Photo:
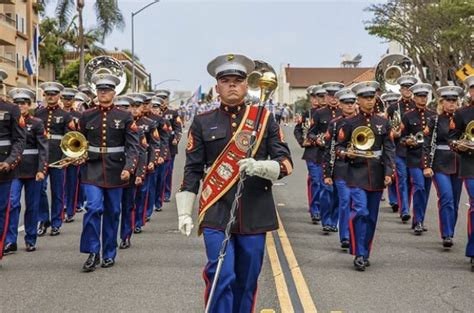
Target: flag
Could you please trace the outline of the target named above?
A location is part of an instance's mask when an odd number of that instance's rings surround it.
[[[34,74],[36,75],[38,63],[37,65],[38,59],[38,50],[39,40],[40,36],[38,27],[37,25],[34,29],[34,36],[33,38],[31,47],[27,58],[25,61],[25,67],[27,71],[30,76]]]
[[[201,84],[189,99],[188,99],[187,103],[198,103],[202,96],[202,89]]]

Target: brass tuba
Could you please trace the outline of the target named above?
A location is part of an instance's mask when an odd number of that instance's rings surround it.
[[[120,79],[120,83],[116,86],[115,91],[118,96],[125,88],[127,83],[127,79],[125,71],[121,62],[111,56],[104,56],[99,56],[92,59],[86,64],[84,71],[84,79],[93,92],[96,93],[96,86],[92,82],[92,76],[99,74],[112,74],[116,76]]]
[[[459,147],[463,147],[469,149],[474,149],[474,121],[470,121],[466,127],[465,131],[464,132],[459,140],[453,141],[453,145]]]
[[[416,76],[417,72],[412,60],[408,57],[404,55],[400,54],[388,54],[382,58],[379,62],[376,67],[375,79],[379,82],[382,89],[388,91],[399,92],[400,87],[397,83],[398,78],[402,76],[409,75]]]
[[[259,60],[254,60],[255,65],[255,69],[248,75],[247,80],[250,89],[254,91],[259,91],[260,93],[259,97],[261,103],[265,103],[277,87],[278,83],[277,75],[275,71],[271,65],[263,61]]]
[[[88,142],[83,134],[77,131],[72,131],[65,134],[62,139],[60,143],[60,147],[63,153],[67,157],[47,165],[52,168],[62,168],[74,162],[76,162],[86,158],[88,146]]]
[[[372,148],[375,142],[375,135],[371,128],[367,126],[357,126],[352,133],[351,138],[351,142],[349,145],[347,150],[342,152],[342,154],[356,157],[369,158],[378,158],[370,149]]]

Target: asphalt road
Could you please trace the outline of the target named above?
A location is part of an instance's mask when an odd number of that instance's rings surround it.
[[[474,307],[474,276],[464,255],[466,240],[466,199],[464,191],[454,246],[449,253],[443,250],[439,240],[436,198],[433,188],[426,222],[430,230],[421,237],[414,236],[408,225],[402,225],[386,204],[382,202],[371,267],[364,273],[353,271],[352,257],[340,250],[337,234],[323,235],[320,226],[311,225],[307,209],[306,186],[306,167],[301,158],[302,152],[292,137],[292,127],[282,127],[292,150],[295,169],[293,175],[284,179],[274,189],[280,216],[296,258],[312,299],[319,312],[341,311],[346,312],[472,312]],[[48,311],[83,312],[203,312],[204,283],[201,274],[206,262],[202,238],[193,235],[187,238],[177,233],[177,216],[174,200],[165,205],[163,212],[154,214],[142,233],[132,238],[132,248],[119,251],[115,267],[108,269],[99,268],[93,273],[81,273],[81,267],[87,256],[79,253],[79,239],[83,214],[78,214],[75,223],[64,225],[61,236],[56,237],[45,236],[39,239],[37,252],[26,253],[19,237],[19,252],[3,259],[0,264],[0,312],[44,312]],[[280,255],[282,273],[273,271],[274,265],[267,252],[259,282],[256,313],[266,308],[281,312],[281,290],[275,282],[283,275],[297,270]],[[181,182],[185,154],[180,152],[175,164],[174,191]],[[286,276],[290,298],[295,301],[294,283]],[[295,312],[301,312],[301,305],[293,305]],[[184,139],[180,146],[182,152],[186,143]],[[281,239],[275,239],[278,249]]]

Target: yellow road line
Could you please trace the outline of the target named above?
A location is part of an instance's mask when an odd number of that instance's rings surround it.
[[[298,264],[291,245],[279,215],[278,213],[279,228],[277,232],[279,236],[284,253],[287,259],[294,282],[302,305],[305,313],[317,313],[316,307],[313,301],[307,285],[304,278],[301,270]]]
[[[281,266],[278,255],[276,249],[274,240],[272,232],[268,232],[266,238],[266,245],[269,258],[275,282],[277,293],[278,298],[280,303],[281,312],[285,312],[292,313],[294,312],[293,306],[289,294],[288,289],[283,272],[282,271]]]

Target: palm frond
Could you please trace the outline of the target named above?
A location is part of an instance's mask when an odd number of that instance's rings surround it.
[[[101,1],[95,1],[95,9],[97,18],[98,26],[102,33],[102,40],[116,28],[122,30],[125,25],[124,18],[119,8],[116,0],[105,0]]]
[[[58,17],[59,25],[60,29],[65,29],[68,25],[68,23],[75,8],[75,1],[73,0],[58,0],[56,7],[56,16]]]

